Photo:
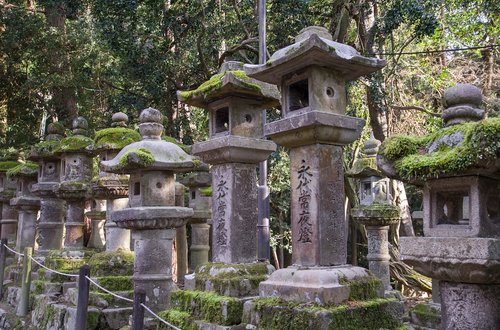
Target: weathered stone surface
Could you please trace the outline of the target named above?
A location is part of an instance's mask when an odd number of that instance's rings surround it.
[[[445,109],[443,110],[442,117],[446,126],[449,126],[471,121],[475,121],[483,119],[486,112],[478,107],[482,101],[481,89],[469,84],[458,84],[455,86],[447,89],[444,93],[444,101]]]
[[[126,250],[130,250],[131,238],[131,234],[129,229],[121,228],[116,225],[111,219],[111,214],[116,211],[121,210],[127,207],[129,199],[127,198],[108,199],[106,206],[106,220],[105,224],[106,240],[106,251],[115,251],[119,249]]]
[[[271,274],[268,280],[260,283],[259,287],[260,297],[273,297],[282,299],[287,301],[308,302],[313,302],[320,305],[327,304],[340,304],[350,300],[359,300],[372,299],[383,296],[384,288],[380,285],[380,281],[376,278],[366,269],[359,267],[345,265],[337,267],[320,267],[302,268],[294,266],[278,270]]]
[[[122,327],[127,325],[129,317],[133,312],[133,307],[124,307],[122,308],[110,308],[102,310],[106,324],[110,329],[119,329]]]
[[[416,326],[428,328],[433,329],[441,329],[441,310],[440,305],[436,305],[428,303],[420,304],[416,305],[414,309],[410,311],[410,316],[412,324]]]
[[[500,240],[491,238],[472,238],[450,237],[400,237],[400,249],[401,259],[406,263],[412,266],[419,272],[425,275],[436,279],[456,282],[477,283],[493,283],[500,284]]]
[[[231,163],[212,166],[212,182],[213,192],[212,196],[213,224],[212,258],[214,262],[235,263],[253,262],[256,258],[256,237],[257,215],[257,188],[256,181],[257,177],[255,165],[249,164]]]
[[[328,145],[316,144],[294,148],[290,151],[291,171],[291,201],[292,239],[294,251],[291,259],[294,264],[305,266],[322,266],[341,265],[346,263],[347,251],[347,241],[343,194],[339,193],[344,191],[344,182],[342,158],[342,147]]]
[[[500,324],[500,285],[486,285],[463,283],[457,283],[441,281],[440,285],[442,316],[442,329],[447,330],[486,329],[497,329]]]
[[[269,137],[279,145],[291,148],[299,146],[317,143],[340,145],[342,146],[353,142],[358,138],[365,123],[362,119],[326,112],[321,109],[313,109],[315,110],[269,123],[265,124],[265,135]]]
[[[500,211],[500,190],[495,180],[478,176],[463,176],[465,177],[444,178],[427,181],[424,187],[424,236],[447,237],[498,237],[500,233],[500,222],[498,218]]]
[[[238,136],[229,135],[220,137],[213,138],[206,141],[194,144],[192,150],[193,154],[198,156],[205,162],[209,164],[239,163],[256,164],[263,160],[267,159],[270,154],[276,150],[276,144],[272,141],[255,138],[251,138]]]
[[[41,197],[40,218],[38,226],[38,237],[37,241],[39,248],[38,252],[43,255],[48,253],[49,251],[62,249],[63,245],[64,221],[65,207],[65,202],[56,198],[46,197]]]

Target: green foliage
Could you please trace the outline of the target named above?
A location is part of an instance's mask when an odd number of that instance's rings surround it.
[[[180,329],[187,330],[194,330],[198,329],[198,328],[192,319],[191,314],[186,312],[175,309],[168,309],[170,310],[163,311],[158,314],[159,317],[174,325]],[[171,329],[163,323],[158,320],[158,329]]]
[[[53,155],[59,148],[60,144],[60,141],[48,140],[50,141],[43,141],[39,143],[34,145],[31,150],[31,154],[35,154],[40,157],[45,157]]]
[[[95,144],[95,149],[121,149],[127,145],[137,141],[141,140],[140,134],[136,131],[131,129],[120,127],[111,127],[113,128],[108,128],[97,131],[94,138]]]
[[[9,170],[14,168],[19,165],[19,162],[13,161],[3,161],[1,162],[0,163],[0,172],[6,172]]]

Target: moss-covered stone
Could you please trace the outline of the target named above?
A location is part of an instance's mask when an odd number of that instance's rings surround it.
[[[398,329],[402,325],[398,314],[397,316],[392,307],[395,299],[375,299],[367,301],[357,301],[342,305],[332,306],[320,306],[312,304],[299,304],[291,302],[285,302],[275,298],[259,298],[253,301],[253,307],[259,316],[259,329],[290,330],[317,329],[343,329],[348,330],[371,329]]]
[[[101,277],[97,277],[97,282],[102,286],[108,290],[113,292],[118,291],[128,291],[133,290],[133,283],[132,276],[103,276]]]
[[[179,290],[171,293],[171,300],[172,306],[190,314],[196,319],[204,320],[208,322],[227,326],[232,325],[240,324],[243,310],[243,300],[232,297],[222,296],[211,292],[187,290]]]
[[[425,327],[438,328],[441,322],[441,315],[439,310],[426,303],[418,304],[413,308],[410,313],[411,315],[412,323]]]
[[[93,147],[94,142],[91,138],[81,135],[74,135],[65,138],[61,140],[58,148],[55,152],[82,152],[91,151]]]
[[[33,146],[32,146],[29,157],[36,155],[38,157],[48,157],[53,155],[55,151],[59,149],[60,143],[60,141],[54,140],[50,140],[46,141],[43,141]]]
[[[16,161],[1,161],[0,164],[0,172],[6,172],[11,169],[19,165],[20,163]]]
[[[18,165],[14,167],[9,169],[6,173],[8,177],[26,176],[29,177],[36,177],[38,173],[38,168],[39,168],[38,164],[29,161],[25,163],[18,163]]]
[[[148,150],[144,148],[131,148],[120,157],[119,162],[115,170],[123,170],[131,167],[136,168],[145,168],[151,166],[155,161],[153,154]],[[138,162],[131,164],[128,159],[131,152],[138,156]]]
[[[380,290],[381,285],[381,281],[376,277],[372,276],[373,277],[363,277],[355,279],[339,278],[339,284],[345,285],[349,287],[350,291],[349,296],[350,301],[366,300],[375,299],[379,297],[378,293]]]
[[[267,279],[269,270],[266,263],[257,263],[229,265],[222,263],[207,263],[197,268],[195,279],[195,287],[199,290],[210,290],[222,295],[237,297],[257,295],[259,283]]]
[[[202,96],[205,97],[211,93],[216,91],[222,87],[222,80],[225,75],[232,75],[237,78],[242,87],[251,90],[256,91],[260,91],[261,89],[259,85],[251,82],[251,78],[247,76],[243,70],[236,70],[234,71],[226,71],[222,73],[217,74],[213,76],[207,81],[200,85],[197,89],[190,91],[182,91],[178,94],[185,100],[188,100],[194,97]]]
[[[398,208],[395,205],[376,203],[368,205],[359,205],[352,209],[357,214],[363,214],[364,217],[371,218],[380,218],[395,219],[399,219],[400,213]]]
[[[181,311],[177,309],[168,309],[170,310],[163,311],[158,314],[162,319],[179,328],[185,330],[197,330],[198,328],[194,322],[194,321],[189,313]],[[157,329],[172,329],[168,326],[166,326],[163,322],[158,321],[157,325]]]
[[[121,149],[127,145],[137,141],[141,140],[140,134],[136,131],[128,128],[118,127],[111,127],[113,128],[108,128],[97,131],[94,138],[95,144],[95,149]]]
[[[91,276],[106,276],[111,274],[117,276],[129,275],[129,276],[133,274],[134,255],[133,252],[127,251],[119,250],[112,252],[104,252],[98,253],[94,255],[90,258],[88,263],[90,267]]]
[[[500,150],[500,118],[492,118],[476,122],[471,122],[452,126],[423,137],[396,136],[388,139],[382,144],[379,154],[386,160],[392,163],[399,176],[406,181],[419,180],[446,175],[452,175],[456,173],[462,173],[481,163],[495,160]]]

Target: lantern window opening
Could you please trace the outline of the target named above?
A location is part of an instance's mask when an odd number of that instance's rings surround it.
[[[288,85],[288,97],[287,101],[288,105],[288,111],[294,111],[305,108],[309,107],[309,80],[306,78],[292,83]]]
[[[191,198],[192,200],[196,199],[196,191],[192,190],[194,191],[191,191]]]
[[[133,189],[134,195],[140,195],[140,182],[135,182],[134,185],[134,191]]]
[[[470,198],[468,189],[461,189],[463,190],[443,191],[438,191],[435,195],[437,205],[435,218],[437,222],[437,225],[468,225],[470,218]]]
[[[215,110],[214,113],[214,132],[215,134],[229,131],[229,108],[230,107],[226,106]]]

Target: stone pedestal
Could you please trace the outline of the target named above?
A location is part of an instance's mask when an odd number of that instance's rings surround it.
[[[104,230],[104,226],[106,218],[106,200],[94,200],[95,205],[92,210],[86,213],[86,215],[91,221],[91,233],[87,247],[99,249],[103,249],[105,245],[106,239]]]
[[[12,205],[18,208],[19,216],[19,220],[17,236],[16,243],[16,250],[22,252],[25,247],[30,247],[35,248],[36,226],[36,222],[38,215],[38,211],[40,208],[40,202],[38,198],[28,198],[18,197],[11,200]]]
[[[128,198],[119,198],[117,199],[111,199],[107,200],[106,207],[106,220],[105,224],[106,242],[106,251],[115,251],[119,249],[129,251],[131,243],[131,234],[129,229],[121,228],[116,225],[111,219],[111,214],[116,211],[121,210],[127,207],[128,203]]]
[[[134,243],[135,258],[133,279],[135,289],[143,289],[148,297],[147,306],[154,305],[156,310],[162,310],[169,307],[169,297],[171,292],[177,290],[177,287],[172,280],[172,270],[171,266],[172,260],[172,244],[175,237],[175,229],[158,229],[156,230],[132,230],[132,236]]]
[[[389,226],[366,226],[368,242],[368,252],[367,259],[369,263],[369,268],[372,273],[381,280],[385,290],[391,290],[390,279],[390,272],[389,265],[390,257],[388,249],[388,236]]]
[[[1,230],[0,228],[0,238],[8,240],[9,244],[16,242],[17,229],[18,221],[18,212],[14,207],[10,205],[10,200],[14,195],[14,190],[10,193],[3,191],[2,194],[2,198],[0,198],[0,202],[2,202],[2,218],[0,221]]]
[[[38,248],[38,253],[43,255],[48,253],[51,250],[58,250],[62,249],[64,240],[64,218],[66,206],[64,201],[57,198],[56,199],[54,194],[54,198],[50,197],[40,197],[40,218],[38,226],[38,237],[37,241],[39,249]]]
[[[83,248],[83,230],[84,222],[85,204],[85,200],[69,200],[67,202],[67,206],[65,222],[65,234],[64,247],[68,249],[79,249]]]
[[[203,264],[209,262],[209,256],[210,246],[209,242],[210,234],[210,226],[206,223],[191,223],[191,240],[190,253],[189,268],[194,271],[198,266]]]

